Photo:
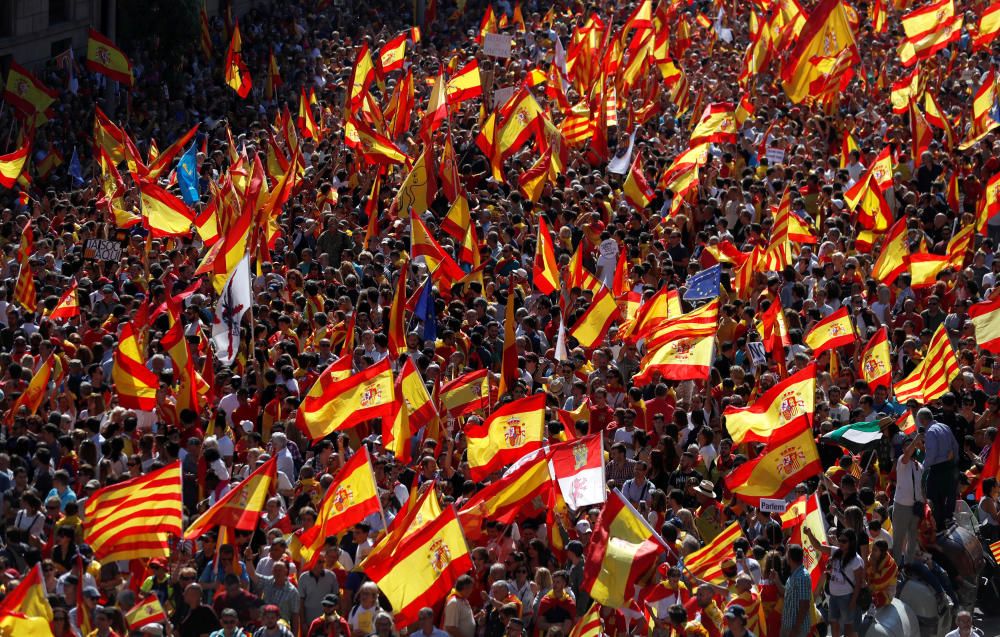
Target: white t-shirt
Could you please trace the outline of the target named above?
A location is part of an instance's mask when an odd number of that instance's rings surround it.
[[[894,503],[899,506],[912,506],[915,502],[924,500],[921,484],[923,469],[915,459],[911,458],[905,465],[901,456],[896,463],[896,474],[897,478],[894,499]]]
[[[850,595],[855,591],[851,584],[857,585],[854,580],[856,569],[863,569],[864,564],[860,556],[855,555],[847,565],[842,566],[839,557],[831,557],[831,573],[829,585],[830,594],[834,596]]]

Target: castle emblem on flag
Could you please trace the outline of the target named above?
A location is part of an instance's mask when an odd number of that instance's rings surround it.
[[[361,407],[364,408],[380,404],[383,402],[383,394],[381,386],[377,384],[373,384],[366,387],[363,392],[360,399]]]
[[[431,545],[429,549],[429,561],[436,575],[440,575],[447,567],[453,558],[449,547],[445,541],[441,539],[437,539]]]
[[[782,478],[782,480],[802,469],[805,465],[806,455],[799,447],[787,447],[779,452],[778,471]]]
[[[341,485],[335,492],[333,500],[333,505],[336,512],[341,513],[350,507],[354,505],[354,496],[353,491],[349,488]]]
[[[804,412],[805,408],[804,401],[799,397],[795,391],[789,391],[780,398],[779,409],[782,419],[787,422],[799,414]]]
[[[586,444],[581,442],[573,446],[572,450],[574,461],[574,470],[580,470],[586,465],[588,453]]]
[[[513,417],[508,420],[504,435],[505,440],[510,447],[518,447],[524,444],[526,440],[526,434],[524,426],[522,422],[519,418]]]

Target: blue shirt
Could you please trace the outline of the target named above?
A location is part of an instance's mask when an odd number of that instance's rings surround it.
[[[925,432],[925,456],[924,465],[928,467],[948,461],[951,453],[950,460],[955,461],[959,455],[959,449],[958,444],[951,430],[945,425],[935,421]]]
[[[795,630],[801,619],[798,615],[800,602],[804,600],[812,602],[812,582],[803,565],[800,565],[790,576],[785,586],[785,593],[782,614],[781,635],[785,637],[804,637],[810,631],[811,622],[808,618],[802,622],[800,631]]]

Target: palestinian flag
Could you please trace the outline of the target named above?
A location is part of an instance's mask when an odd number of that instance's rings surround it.
[[[872,421],[849,424],[823,435],[822,439],[826,442],[841,446],[856,454],[875,447],[878,442],[884,437],[878,421]]]

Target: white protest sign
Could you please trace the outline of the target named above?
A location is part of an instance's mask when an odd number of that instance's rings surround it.
[[[502,58],[511,58],[513,39],[510,35],[495,33],[489,33],[484,35],[482,50],[488,56]]]
[[[607,239],[599,244],[599,251],[602,256],[616,256],[619,252],[619,248],[617,242],[613,239]]]
[[[774,147],[767,147],[766,152],[766,157],[769,165],[773,165],[784,164],[785,160],[785,149]]]
[[[786,500],[762,498],[760,501],[760,505],[759,509],[763,512],[768,513],[784,513],[787,508],[787,504]]]

